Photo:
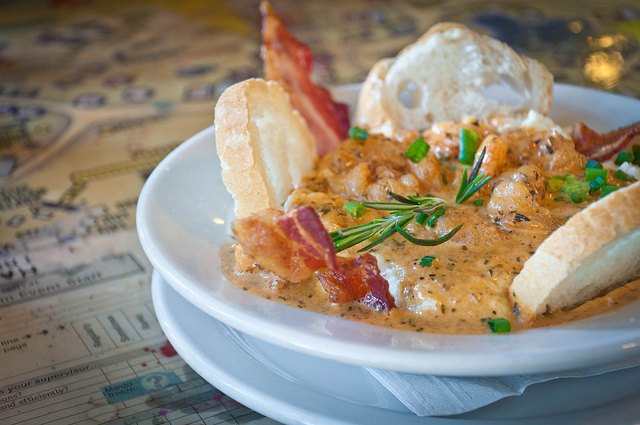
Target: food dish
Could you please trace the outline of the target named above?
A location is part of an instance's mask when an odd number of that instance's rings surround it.
[[[508,398],[468,414],[451,417],[419,417],[412,414],[363,368],[310,357],[281,348],[237,332],[203,313],[179,295],[155,272],[153,278],[153,298],[155,310],[161,325],[173,346],[188,364],[205,379],[232,398],[261,413],[284,423],[343,424],[387,424],[392,423],[438,425],[456,424],[483,425],[500,423],[507,419],[512,424],[554,424],[635,423],[640,415],[640,396],[637,392],[640,369],[625,370],[588,378],[555,380],[529,387],[522,396]]]
[[[220,181],[212,127],[191,138],[164,160],[151,175],[141,194],[138,206],[138,230],[143,247],[155,268],[183,297],[208,314],[238,330],[292,350],[347,363],[400,371],[460,376],[480,376],[543,372],[605,363],[640,353],[640,314],[635,303],[615,312],[558,327],[539,329],[511,335],[456,336],[416,334],[371,326],[288,307],[250,295],[222,279],[218,249],[228,239],[233,203]],[[597,131],[604,131],[634,121],[633,111],[638,109],[640,101],[615,95],[573,86],[556,85],[551,117],[561,125],[583,120]],[[348,86],[335,92],[336,99],[354,104],[358,86]]]

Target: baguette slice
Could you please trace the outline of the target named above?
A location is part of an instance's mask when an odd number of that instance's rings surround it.
[[[221,161],[223,182],[235,201],[234,210],[238,219],[267,208],[283,210],[283,204],[294,187],[298,185],[303,175],[313,168],[317,160],[316,145],[304,119],[291,106],[288,95],[278,83],[259,79],[249,79],[229,87],[220,97],[215,108],[216,143],[218,155]]]
[[[386,75],[392,65],[395,61],[395,58],[386,58],[379,61],[373,66],[362,85],[359,95],[354,120],[354,125],[366,128],[373,133],[385,135],[387,137],[392,137],[394,133],[402,129],[397,126],[383,107],[382,99],[384,91],[384,83]]]
[[[512,299],[523,316],[529,319],[543,313],[576,306],[585,302],[604,292],[640,277],[640,181],[612,193],[578,213],[549,236],[539,247],[533,256],[528,259],[519,275],[515,278],[511,286]]]
[[[414,43],[408,46],[392,61],[381,61],[373,69],[365,82],[360,100],[361,105],[356,112],[355,124],[368,127],[371,132],[384,134],[390,137],[390,128],[423,130],[440,121],[457,121],[469,116],[484,120],[495,115],[515,116],[525,114],[532,109],[543,115],[548,113],[552,103],[553,77],[543,65],[536,61],[519,55],[504,43],[473,31],[460,24],[452,23],[441,23],[434,26]],[[497,88],[510,93],[509,102],[499,102],[489,93]]]

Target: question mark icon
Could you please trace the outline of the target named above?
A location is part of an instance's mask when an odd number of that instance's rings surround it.
[[[165,388],[169,384],[169,380],[166,376],[159,374],[151,374],[144,377],[141,381],[142,386],[146,389],[154,391]]]

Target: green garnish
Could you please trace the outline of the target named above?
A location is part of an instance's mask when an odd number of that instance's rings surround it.
[[[486,146],[484,147],[480,155],[478,160],[472,170],[467,180],[467,170],[465,169],[463,173],[459,189],[455,199],[456,204],[461,204],[467,200],[476,192],[488,181],[490,180],[491,176],[488,176],[483,179],[485,173],[478,175],[478,173],[486,152]]]
[[[553,198],[554,201],[559,202],[564,202],[565,200],[566,199],[562,196],[557,197]]]
[[[480,207],[484,204],[484,200],[480,199],[475,201],[474,202],[474,206],[479,207]]]
[[[593,181],[589,182],[589,193],[591,193],[596,192],[596,191],[601,189],[602,187],[606,182],[606,177],[604,178],[601,176],[595,176],[597,177]]]
[[[445,208],[439,208],[428,216],[426,221],[426,225],[430,227],[434,227],[438,219],[443,216],[445,212]]]
[[[608,171],[604,169],[598,168],[586,168],[586,181],[589,182],[595,181],[597,176],[599,176],[606,181],[608,173]]]
[[[443,236],[439,238],[431,239],[423,239],[417,238],[411,235],[407,232],[396,222],[396,231],[406,239],[414,244],[422,246],[434,246],[439,245],[451,239],[463,226],[462,224],[459,225],[451,231]]]
[[[389,196],[397,202],[370,202],[350,203],[370,209],[388,211],[388,216],[380,219],[376,219],[368,223],[336,231],[330,233],[337,253],[366,241],[371,242],[357,252],[367,251],[397,233],[414,244],[425,246],[433,246],[441,244],[452,238],[464,225],[461,224],[443,236],[435,239],[423,239],[417,238],[406,232],[405,227],[414,220],[421,225],[433,226],[439,218],[446,214],[446,208],[453,207],[464,202],[485,184],[492,176],[484,178],[484,174],[477,176],[481,164],[486,152],[485,147],[467,179],[466,168],[463,172],[461,185],[454,205],[439,198],[428,195],[423,197],[411,195],[406,197],[389,191]]]
[[[369,136],[368,131],[365,129],[360,127],[354,126],[349,129],[348,132],[349,137],[355,140],[364,140],[368,138]]]
[[[619,187],[611,185],[604,185],[602,188],[601,194],[600,197],[601,198],[611,193],[620,189]]]
[[[420,138],[418,138],[413,142],[404,154],[408,158],[413,162],[417,163],[424,158],[430,149],[430,145]]]
[[[431,267],[433,262],[436,258],[437,257],[431,256],[425,256],[420,260],[419,265],[427,267]]]
[[[586,195],[589,191],[589,184],[586,182],[571,182],[573,183],[568,183],[561,187],[559,191],[566,194],[570,195],[575,193],[580,194]]]
[[[621,165],[625,162],[627,162],[632,163],[634,159],[634,154],[630,152],[620,152],[617,156],[614,162],[617,165]]]
[[[486,321],[490,329],[494,333],[509,333],[511,330],[511,326],[510,322],[506,319],[500,318],[494,319],[487,319]]]
[[[573,192],[575,193],[571,193],[570,198],[571,202],[577,204],[588,201],[588,199],[586,195],[582,193],[581,193]]]
[[[598,169],[602,169],[604,167],[600,163],[594,160],[591,159],[587,161],[586,166],[587,169],[592,168]]]
[[[564,184],[564,180],[560,176],[556,176],[547,180],[546,181],[551,188],[555,190],[559,190]]]
[[[420,214],[424,214],[428,216],[445,205],[445,200],[430,196],[422,197],[409,195],[407,198],[390,191],[389,195],[397,202],[361,202],[363,206],[370,209],[389,211],[388,216],[365,224],[332,232],[330,234],[333,240],[337,253],[365,241],[372,241],[359,251],[366,251],[382,242],[397,232],[413,242],[414,237],[403,231],[405,227]],[[431,240],[418,240],[423,242],[427,241],[432,246],[445,242],[457,232],[459,227],[445,236]]]
[[[635,177],[631,176],[627,174],[621,170],[617,170],[615,174],[614,175],[617,179],[625,181],[630,182],[636,181]]]
[[[366,208],[362,203],[350,201],[346,202],[348,203],[345,203],[344,207],[349,213],[352,217],[357,218],[361,218],[366,212]]]
[[[459,159],[461,164],[466,165],[472,165],[474,161],[474,158],[478,148],[478,137],[476,133],[472,131],[465,129],[460,129],[460,142]]]

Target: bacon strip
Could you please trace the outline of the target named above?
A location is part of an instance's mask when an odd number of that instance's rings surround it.
[[[245,252],[264,268],[273,272],[281,278],[294,282],[299,282],[312,275],[315,270],[327,266],[337,268],[335,249],[331,238],[322,225],[316,213],[311,207],[307,206],[284,215],[280,211],[268,209],[236,221],[232,224],[232,229]]]
[[[338,257],[341,268],[337,271],[326,268],[315,271],[317,276],[326,292],[328,292],[332,301],[338,303],[346,303],[352,301],[358,301],[379,310],[388,310],[395,307],[395,302],[389,291],[389,284],[381,275],[375,257],[368,252],[357,258]]]
[[[293,108],[299,111],[306,121],[312,134],[316,141],[318,153],[320,157],[334,149],[337,145],[348,137],[349,121],[348,108],[345,104],[334,102],[329,92],[311,81],[310,76],[312,65],[312,54],[309,46],[295,39],[287,29],[282,20],[272,9],[268,2],[262,2],[260,6],[262,17],[262,32],[263,44],[261,50],[261,56],[264,63],[264,72],[267,79],[277,81],[289,94]]]
[[[367,253],[358,258],[349,258],[337,256],[332,239],[312,207],[306,206],[284,214],[275,210],[266,210],[234,222],[232,228],[245,253],[252,257],[260,266],[291,282],[299,282],[309,277],[315,272],[323,287],[329,294],[333,302],[342,303],[357,301],[380,310],[388,310],[395,307],[395,302],[389,291],[388,282],[381,276],[375,256]]]
[[[617,153],[623,150],[634,137],[640,134],[640,121],[630,125],[608,133],[602,134],[596,132],[583,123],[578,123],[574,126],[572,137],[577,151],[589,158],[599,162],[607,160]]]

